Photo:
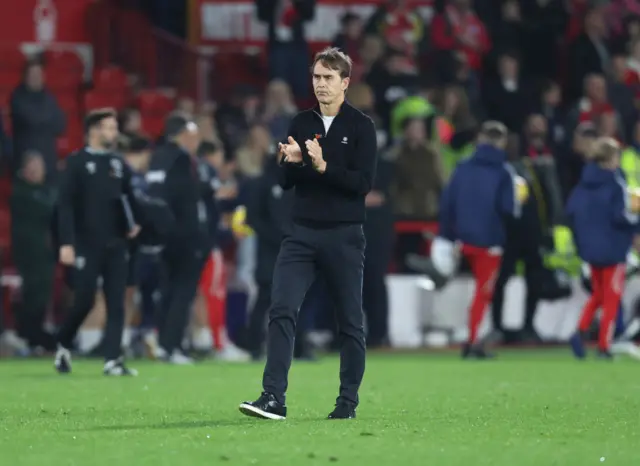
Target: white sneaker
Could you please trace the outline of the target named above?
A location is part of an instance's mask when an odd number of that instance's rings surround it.
[[[59,374],[66,374],[71,373],[72,369],[71,358],[71,354],[69,350],[65,348],[60,345],[58,345],[54,361],[54,366],[56,370]]]
[[[174,350],[170,357],[168,359],[168,363],[176,365],[194,365],[195,361],[191,358],[187,356],[179,350]]]
[[[618,342],[613,342],[610,347],[611,353],[616,354],[625,354],[635,359],[640,359],[640,348],[632,342],[628,341],[620,341]]]
[[[16,355],[23,356],[28,356],[30,353],[30,349],[28,344],[25,340],[18,336],[17,332],[13,330],[6,330],[1,336],[3,344],[12,352]]]
[[[138,371],[134,369],[127,367],[124,362],[124,358],[122,356],[116,360],[110,360],[105,363],[103,371],[104,375],[111,376],[132,376],[134,377],[138,375]]]
[[[227,342],[223,349],[216,353],[216,359],[227,362],[247,362],[251,360],[251,355],[247,352],[239,348],[235,345],[233,343]]]
[[[153,331],[149,331],[143,336],[143,341],[148,357],[152,359],[162,360],[167,358],[167,354],[165,350],[160,346],[157,338],[157,334]]]

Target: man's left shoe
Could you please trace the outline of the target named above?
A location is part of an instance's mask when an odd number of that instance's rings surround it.
[[[492,359],[496,358],[495,354],[486,351],[482,345],[472,344],[467,343],[463,346],[462,351],[462,359],[477,359],[481,360]]]
[[[127,367],[124,362],[124,358],[121,357],[115,360],[110,360],[105,363],[103,371],[104,375],[111,376],[138,376],[138,371],[134,369]]]
[[[356,412],[355,408],[351,407],[351,406],[344,403],[338,403],[333,411],[328,415],[328,419],[356,419]]]

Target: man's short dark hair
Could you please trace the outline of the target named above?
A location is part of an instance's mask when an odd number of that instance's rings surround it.
[[[164,135],[167,140],[171,140],[186,130],[188,126],[192,121],[189,117],[181,112],[177,111],[170,114],[167,118],[165,124],[165,131]]]
[[[92,129],[100,125],[104,119],[112,118],[117,119],[117,113],[115,109],[111,108],[104,108],[102,109],[97,109],[90,112],[85,116],[84,123],[84,129],[86,134]]]
[[[312,74],[317,63],[319,62],[324,66],[332,70],[337,71],[342,79],[350,77],[353,63],[350,57],[336,47],[328,47],[316,54],[311,69]]]
[[[130,139],[128,148],[129,152],[137,153],[142,152],[151,148],[151,141],[146,138],[137,136]]]
[[[222,149],[218,144],[211,141],[202,141],[199,146],[197,152],[197,157],[205,157],[215,153]]]

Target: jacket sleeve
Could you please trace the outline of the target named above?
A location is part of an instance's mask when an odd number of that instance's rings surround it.
[[[431,41],[434,47],[438,50],[450,50],[454,49],[456,45],[456,41],[451,28],[443,14],[439,14],[434,17],[431,24]]]
[[[135,189],[132,183],[133,174],[131,169],[127,163],[123,161],[124,171],[123,188],[123,206],[125,209],[125,213],[129,222],[133,225],[141,225],[143,213],[139,196],[141,196],[140,190]],[[127,210],[128,207],[130,210],[130,218]]]
[[[327,163],[325,172],[322,176],[331,184],[346,190],[355,194],[365,195],[371,190],[376,169],[377,157],[377,136],[374,123],[368,116],[359,128],[356,140],[355,155],[355,169],[349,169]]]
[[[500,182],[498,195],[499,205],[499,211],[504,214],[516,218],[520,218],[522,214],[522,206],[517,197],[516,178],[517,175],[515,170],[510,164],[505,164],[502,177]]]
[[[613,222],[617,225],[623,227],[634,226],[638,224],[639,218],[638,214],[631,211],[630,200],[630,196],[627,189],[627,185],[623,177],[618,175],[616,179],[618,186],[614,189],[612,202]]]
[[[78,183],[80,175],[78,167],[78,156],[72,155],[66,158],[66,165],[62,173],[59,189],[58,210],[57,224],[59,243],[61,246],[70,245],[75,245],[75,229],[74,206],[74,200],[78,194]]]
[[[190,175],[190,169],[189,160],[185,158],[179,157],[168,167],[162,166],[157,168],[153,167],[146,173],[146,180],[148,184],[148,192],[149,196],[165,202],[174,220],[174,224],[179,224],[182,217],[182,198],[189,182],[193,182]]]
[[[302,21],[309,21],[313,19],[315,13],[315,9],[316,1],[314,0],[294,0],[293,3]]]
[[[269,197],[268,184],[264,178],[260,178],[250,187],[246,204],[246,222],[256,233],[260,240],[266,241],[276,247],[280,246],[282,239],[282,232],[278,225],[269,217],[267,207],[267,201]]]
[[[455,241],[455,220],[456,216],[455,207],[455,198],[458,182],[457,171],[454,171],[449,183],[443,190],[440,198],[439,221],[439,236],[447,239],[450,241]]]

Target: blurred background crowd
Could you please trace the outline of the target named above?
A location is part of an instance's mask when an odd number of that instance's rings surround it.
[[[509,224],[510,238],[498,290],[515,274],[524,274],[527,283],[526,310],[522,331],[499,335],[511,341],[540,341],[532,324],[538,301],[566,295],[557,271],[574,272],[575,258],[561,222],[564,200],[579,178],[589,141],[599,135],[615,137],[626,147],[622,164],[637,175],[628,180],[631,187],[640,184],[640,2],[634,0],[366,1],[366,16],[360,3],[342,2],[331,21],[337,31],[331,43],[347,52],[355,62],[347,99],[377,122],[380,164],[374,189],[368,196],[367,243],[364,298],[371,347],[387,345],[388,302],[384,279],[385,273],[415,274],[412,258],[427,251],[426,231],[437,232],[438,198],[456,164],[472,154],[478,124],[488,119],[503,121],[511,132],[509,158],[530,184],[532,194],[522,219]],[[175,109],[191,116],[199,126],[203,142],[200,155],[212,161],[224,186],[220,244],[227,266],[226,326],[235,345],[224,343],[229,359],[245,359],[250,348],[244,337],[258,283],[266,279],[256,267],[255,245],[269,234],[255,214],[242,221],[245,210],[256,212],[252,194],[270,174],[264,168],[274,156],[275,143],[286,138],[289,120],[299,110],[313,105],[308,67],[314,52],[327,44],[308,37],[312,22],[323,4],[321,0],[257,0],[250,4],[250,20],[267,29],[262,45],[228,43],[224,46],[197,44],[206,22],[204,6],[192,1],[88,1],[83,16],[90,51],[60,47],[46,35],[45,21],[56,1],[35,2],[43,30],[31,48],[0,44],[1,165],[0,214],[4,347],[24,354],[49,344],[45,332],[65,312],[69,296],[48,239],[59,171],[69,153],[83,145],[81,119],[88,110],[112,106],[120,112],[121,150],[136,170],[143,172],[154,145],[161,143],[165,117]],[[309,328],[332,332],[332,316],[320,285]],[[99,301],[79,346],[88,354],[98,345],[101,322]],[[131,308],[153,306],[156,290],[151,279],[130,292]],[[495,293],[493,328],[502,332],[502,293]],[[207,335],[192,338],[203,351],[213,346]],[[236,8],[236,2],[209,2],[205,6]],[[131,313],[131,329],[144,322]]]

